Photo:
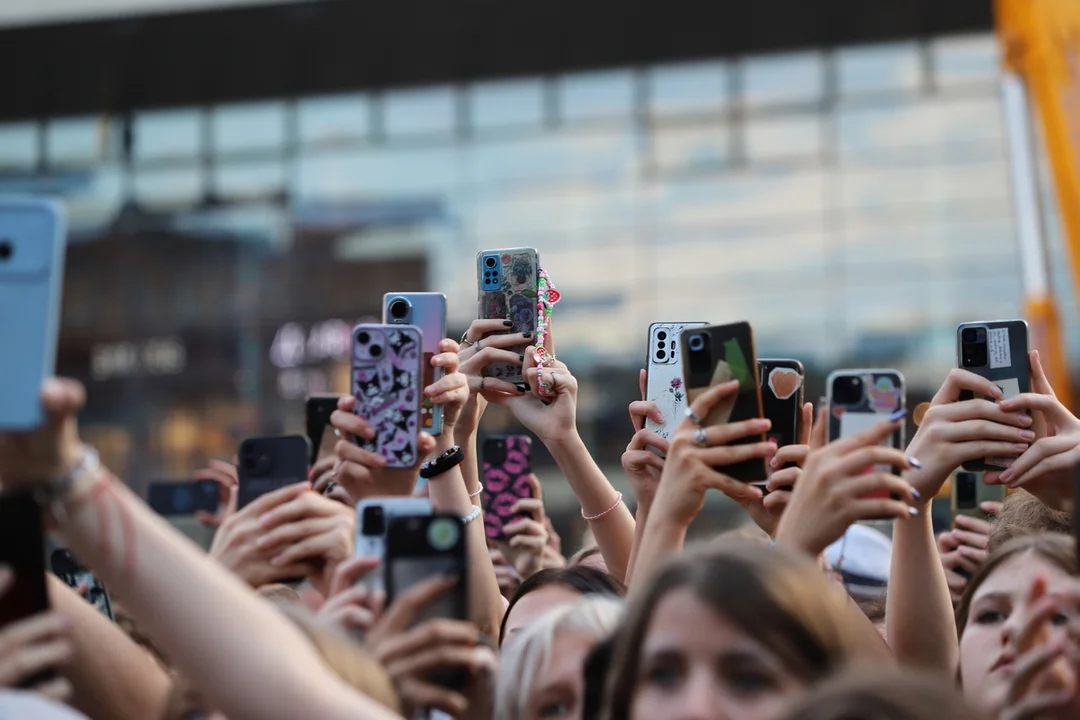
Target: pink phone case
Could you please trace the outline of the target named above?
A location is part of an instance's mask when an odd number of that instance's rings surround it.
[[[418,459],[417,439],[420,425],[420,393],[422,335],[419,329],[412,326],[367,324],[355,326],[353,333],[353,352],[352,373],[353,393],[357,401],[355,412],[375,428],[375,437],[370,440],[357,437],[357,442],[363,449],[380,454],[388,460],[386,468],[403,469],[415,467]]]
[[[487,539],[505,539],[503,527],[523,517],[513,512],[514,505],[520,498],[532,498],[532,490],[528,480],[531,472],[531,440],[528,436],[516,435],[485,440],[483,455],[483,478],[485,494],[485,528]]]

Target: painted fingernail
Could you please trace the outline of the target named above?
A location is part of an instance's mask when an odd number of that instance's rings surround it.
[[[1035,439],[1036,436],[1034,432],[1029,430],[1025,430],[1020,432],[1020,437],[1024,440],[1029,442]]]
[[[516,386],[519,392],[520,392],[524,393],[528,391],[528,386],[523,384],[518,384]]]
[[[907,511],[908,515],[912,517],[919,516],[921,512],[916,508],[908,506]]]
[[[1013,445],[1014,449],[1022,451],[1026,451],[1029,447],[1029,445],[1025,443],[1018,443]]]
[[[905,417],[908,413],[908,409],[900,409],[891,414],[888,418],[889,422],[895,422]]]
[[[914,487],[910,487],[911,494],[916,500],[920,500],[922,496],[920,492],[916,489]]]
[[[774,457],[769,461],[770,467],[771,467],[775,469],[779,466],[779,461],[778,457]]]
[[[513,321],[509,320],[505,320],[503,323],[505,327],[509,327],[507,328],[513,327]]]
[[[532,338],[532,332],[526,332],[523,334],[523,338],[527,340]]]
[[[910,466],[916,469],[923,469],[922,463],[917,459],[913,457],[907,457],[907,460]]]

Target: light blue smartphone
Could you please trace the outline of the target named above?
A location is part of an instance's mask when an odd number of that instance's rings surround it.
[[[383,323],[388,324],[412,325],[420,328],[422,335],[422,358],[423,386],[427,387],[443,377],[443,371],[432,367],[431,360],[439,351],[439,344],[446,336],[447,299],[443,293],[389,293],[384,295],[383,310]],[[421,429],[433,435],[442,434],[442,407],[434,405],[427,396],[422,396]]]
[[[0,430],[23,431],[39,427],[45,419],[39,393],[44,379],[54,373],[60,310],[66,240],[64,208],[57,202],[40,198],[0,195],[0,399]]]

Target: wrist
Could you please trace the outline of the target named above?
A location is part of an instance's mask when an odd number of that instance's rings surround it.
[[[580,449],[584,444],[574,425],[556,433],[540,436],[540,439],[552,454],[560,453],[565,454]]]

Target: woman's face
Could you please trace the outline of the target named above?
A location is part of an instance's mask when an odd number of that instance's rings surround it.
[[[537,619],[555,607],[580,600],[582,596],[577,590],[564,585],[548,585],[535,590],[520,598],[510,611],[506,621],[504,643],[510,640],[514,634],[524,629]]]
[[[668,594],[657,604],[642,645],[636,691],[631,710],[631,720],[770,720],[781,715],[790,703],[804,692],[805,684],[789,672],[775,654],[700,600],[688,589],[679,589]]]
[[[558,632],[554,637],[548,664],[538,672],[533,683],[526,708],[525,720],[580,720],[583,711],[584,689],[583,666],[589,652],[597,642],[597,638],[581,633]]]
[[[1007,646],[1007,638],[1018,631],[1033,583],[1039,575],[1046,579],[1048,595],[1063,593],[1071,584],[1069,574],[1040,555],[1029,552],[1017,555],[1002,563],[985,579],[972,598],[967,622],[960,640],[960,666],[963,689],[968,699],[994,711],[1004,704],[1017,659],[1013,650]],[[1052,636],[1044,639],[1050,641],[1059,633],[1064,637],[1064,631],[1055,627],[1068,621],[1065,615],[1057,615],[1050,623]]]

